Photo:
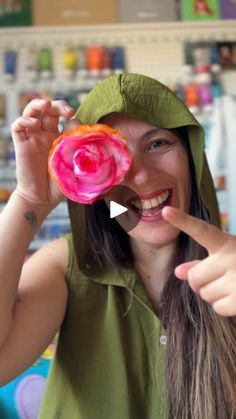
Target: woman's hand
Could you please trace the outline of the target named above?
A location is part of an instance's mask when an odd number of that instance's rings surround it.
[[[63,116],[68,119],[74,115],[74,110],[64,101],[59,100],[51,102],[47,100],[38,99],[34,99],[25,108],[22,115],[12,124],[12,136],[15,148],[16,158],[16,166],[17,186],[16,191],[28,201],[32,204],[53,207],[63,198],[61,194],[54,183],[50,178],[48,174],[48,154],[53,141],[59,134],[58,127],[59,117]]]
[[[198,219],[172,207],[165,207],[162,212],[163,218],[171,224],[186,233],[207,250],[209,256],[201,261],[192,261],[179,265],[175,270],[175,275],[180,279],[187,280],[192,290],[200,295],[202,299],[211,304],[215,312],[223,316],[232,316],[236,315],[236,237],[226,233],[214,226],[208,223]]]

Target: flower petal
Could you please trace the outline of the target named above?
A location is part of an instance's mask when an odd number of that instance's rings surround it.
[[[59,188],[66,197],[77,202],[91,204],[98,199],[123,180],[130,167],[132,160],[132,156],[127,146],[126,140],[122,133],[104,124],[95,124],[93,125],[82,125],[78,128],[72,131],[67,131],[62,134],[55,140],[49,153],[49,173],[58,185]]]

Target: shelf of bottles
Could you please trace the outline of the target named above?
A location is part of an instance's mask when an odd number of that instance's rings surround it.
[[[111,74],[127,71],[144,73],[169,85],[187,104],[206,129],[206,150],[211,142],[211,127],[213,127],[218,102],[225,90],[232,92],[236,85],[236,28],[235,21],[222,22],[193,23],[187,22],[175,23],[143,24],[101,25],[79,28],[70,27],[62,28],[29,28],[1,30],[0,45],[0,128],[0,210],[4,206],[16,184],[15,175],[15,161],[14,150],[10,135],[10,126],[28,102],[33,98],[64,99],[76,109],[89,91],[98,81]],[[60,236],[69,230],[69,224],[66,203],[64,202],[48,217],[31,246],[32,250],[52,238]],[[225,159],[218,147],[217,174],[213,172],[219,200],[224,228],[228,229],[227,198],[227,180],[224,169]],[[59,129],[63,129],[65,121],[61,120]]]

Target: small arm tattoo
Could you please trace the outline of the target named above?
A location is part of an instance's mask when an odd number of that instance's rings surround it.
[[[30,212],[24,212],[24,217],[31,226],[35,226],[37,223],[37,218],[36,214],[32,211]]]

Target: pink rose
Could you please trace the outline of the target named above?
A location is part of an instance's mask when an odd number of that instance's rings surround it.
[[[81,203],[90,204],[106,195],[112,188],[123,180],[131,165],[132,159],[131,153],[127,147],[126,140],[122,133],[104,124],[95,124],[93,125],[82,125],[72,131],[64,131],[53,143],[49,155],[49,173],[56,182],[62,193],[68,198],[73,201]]]

